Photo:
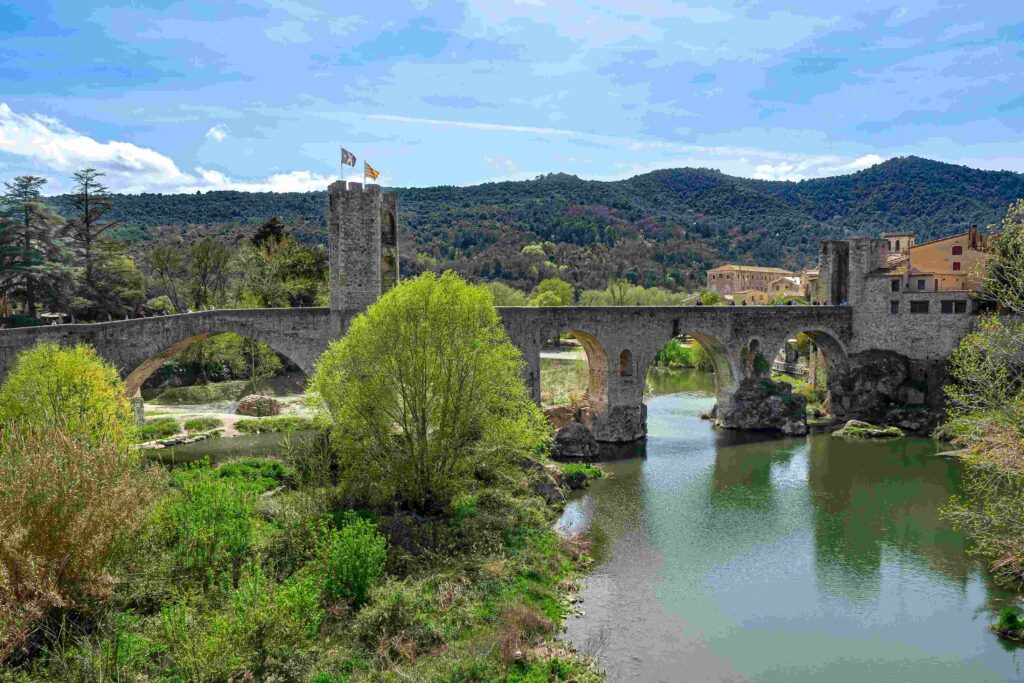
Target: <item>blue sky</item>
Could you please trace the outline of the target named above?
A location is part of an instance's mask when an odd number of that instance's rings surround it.
[[[554,0],[172,1],[21,0],[0,5],[0,180],[26,172],[50,177],[50,192],[66,190],[72,170],[90,165],[107,170],[109,185],[120,191],[170,192],[215,189],[320,190],[338,175],[338,145],[344,145],[382,171],[381,184],[404,186],[460,185],[562,171],[593,179],[617,179],[665,167],[704,166],[751,178],[798,179],[850,172],[893,156],[912,154],[984,168],[1024,171],[1024,2],[933,2],[754,0],[731,2],[628,0],[603,3]]]

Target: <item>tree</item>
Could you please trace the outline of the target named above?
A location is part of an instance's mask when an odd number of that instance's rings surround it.
[[[84,318],[101,319],[121,318],[136,311],[145,299],[145,280],[129,253],[127,247],[121,243],[112,240],[100,239],[92,245],[92,257],[94,261],[91,285],[83,286],[75,300],[75,314]]]
[[[146,259],[150,268],[158,277],[165,294],[171,303],[175,312],[184,312],[187,306],[183,300],[179,288],[179,283],[186,273],[185,262],[180,249],[170,245],[162,245],[152,248],[147,255]]]
[[[189,268],[190,288],[194,309],[201,310],[212,307],[222,299],[229,276],[229,264],[231,260],[232,252],[226,245],[210,237],[205,237],[191,246],[189,251],[190,259]]]
[[[573,304],[574,300],[574,289],[570,284],[559,278],[548,278],[539,282],[534,296],[530,302],[530,306],[568,306]]]
[[[64,347],[45,341],[18,355],[0,390],[0,423],[25,428],[61,430],[73,438],[83,437],[91,444],[113,443],[117,445],[134,443],[135,427],[134,414],[123,383],[113,367],[98,356],[92,347],[82,344],[72,347]]]
[[[7,257],[8,289],[15,297],[20,297],[23,303],[23,315],[36,318],[39,303],[44,300],[59,301],[66,298],[66,291],[70,284],[70,273],[60,236],[62,225],[60,218],[42,203],[41,188],[47,182],[44,178],[32,176],[17,176],[12,183],[5,183],[6,192],[0,199],[0,222],[3,228],[3,248]]]
[[[475,472],[506,468],[524,451],[545,449],[551,432],[540,410],[530,399],[520,374],[524,366],[520,353],[508,340],[489,294],[449,271],[439,278],[429,273],[401,282],[353,321],[346,336],[331,345],[319,360],[309,388],[310,397],[329,418],[337,442],[341,469],[381,500],[396,499],[418,512],[438,512],[471,486]]]
[[[523,306],[527,305],[527,298],[525,293],[500,282],[487,282],[480,285],[490,292],[493,298],[495,306]]]
[[[999,235],[993,241],[993,258],[989,261],[984,290],[986,294],[1014,313],[1024,316],[1024,199],[1017,199],[1009,208],[1001,223]]]
[[[112,228],[122,225],[122,221],[103,221],[103,217],[112,207],[112,201],[106,186],[100,180],[106,174],[93,168],[87,168],[75,173],[75,192],[71,200],[78,213],[68,223],[70,237],[81,251],[84,265],[84,278],[83,282],[86,298],[93,299],[98,291],[102,291],[97,285],[95,278],[97,241]]]
[[[239,290],[239,298],[241,305],[249,307],[282,307],[311,306],[327,298],[328,262],[323,247],[304,245],[290,235],[284,234],[274,238],[266,237],[258,242],[242,247],[236,257],[237,270],[242,274]]]

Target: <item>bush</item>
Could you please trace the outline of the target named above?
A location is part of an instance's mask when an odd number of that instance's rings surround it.
[[[221,419],[213,417],[204,417],[189,418],[184,423],[184,428],[190,432],[196,432],[207,431],[221,427],[223,423]]]
[[[315,426],[311,419],[298,416],[284,416],[281,417],[245,418],[237,421],[235,427],[239,432],[252,434],[295,431],[311,429]]]
[[[438,512],[473,485],[474,473],[480,465],[511,467],[522,452],[545,448],[550,441],[550,428],[538,407],[531,401],[521,377],[523,362],[520,352],[509,341],[488,292],[468,284],[451,271],[438,278],[429,272],[393,288],[352,322],[346,336],[332,344],[319,360],[309,389],[312,400],[322,407],[334,426],[341,464],[351,479],[379,500],[395,500],[419,512]]]
[[[181,431],[181,427],[176,419],[172,417],[160,417],[148,420],[138,428],[137,437],[140,442],[144,442],[171,437],[177,434]]]
[[[0,662],[34,623],[49,609],[75,607],[83,596],[97,592],[104,583],[104,569],[119,540],[136,528],[150,491],[137,467],[137,455],[131,446],[112,443],[90,444],[86,435],[20,425],[18,429],[0,429],[0,612]]]
[[[558,463],[557,465],[562,473],[562,480],[565,486],[573,490],[585,488],[591,479],[598,479],[602,477],[604,473],[601,469],[588,463]]]
[[[93,444],[106,443],[125,445],[133,443],[135,438],[135,417],[123,384],[114,368],[99,357],[91,347],[83,344],[68,348],[52,343],[41,343],[19,354],[0,391],[0,423],[8,423],[21,428],[34,427],[63,430],[70,438],[82,434]]]
[[[295,480],[295,472],[283,463],[277,460],[258,458],[245,458],[226,463],[213,469],[213,475],[223,479],[230,479],[235,489],[243,489],[256,493],[261,493],[283,485],[292,485]]]
[[[175,474],[175,479],[179,489],[164,498],[155,514],[156,535],[160,543],[170,550],[173,564],[172,572],[207,585],[214,583],[225,573],[236,578],[247,557],[254,534],[253,523],[254,491],[243,490],[228,478],[222,478],[213,470],[201,467],[193,467]]]
[[[368,601],[370,589],[383,574],[387,555],[387,540],[377,532],[375,525],[352,514],[346,516],[344,525],[340,531],[333,529],[329,531],[320,549],[320,572],[324,578],[326,596],[333,601],[349,600],[357,607]]]
[[[1001,611],[996,622],[991,627],[992,631],[1005,638],[1013,640],[1019,640],[1024,639],[1024,621],[1021,620],[1019,611],[1014,608],[1010,607]]]
[[[405,582],[389,581],[374,589],[370,602],[356,616],[353,623],[353,631],[358,641],[370,651],[392,659],[415,659],[417,653],[441,643],[440,635],[421,611],[416,595],[421,593]]]

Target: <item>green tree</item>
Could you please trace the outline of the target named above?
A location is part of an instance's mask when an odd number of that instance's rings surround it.
[[[470,285],[450,271],[439,278],[429,273],[401,282],[354,320],[345,338],[333,343],[319,360],[309,387],[310,399],[324,411],[334,426],[341,467],[358,483],[384,501],[395,498],[417,511],[438,512],[471,486],[475,473],[482,469],[505,467],[527,450],[545,448],[551,433],[539,408],[531,401],[520,375],[524,365],[520,353],[509,341],[487,291]]]
[[[1017,199],[1009,208],[1000,225],[1000,231],[993,244],[994,257],[989,261],[984,291],[989,296],[1011,311],[1019,315],[1024,315],[1024,199]]]
[[[187,306],[181,293],[181,282],[186,274],[185,260],[180,249],[170,245],[160,245],[150,250],[146,257],[149,268],[159,281],[167,298],[173,307],[173,312],[184,312]]]
[[[193,244],[189,250],[190,261],[188,266],[190,290],[193,306],[197,310],[208,309],[223,302],[226,288],[229,279],[232,251],[224,244],[210,237],[206,237]]]
[[[104,221],[103,216],[112,209],[112,202],[108,189],[101,181],[104,173],[93,168],[87,168],[74,173],[75,187],[71,202],[78,213],[68,223],[69,237],[81,252],[84,268],[84,278],[82,284],[85,298],[94,299],[104,290],[96,280],[97,242],[103,235],[116,226],[121,225],[122,221]]]
[[[574,300],[574,289],[569,283],[559,278],[548,278],[539,282],[534,296],[530,301],[530,306],[568,306],[573,304]]]
[[[237,270],[242,274],[239,286],[239,300],[242,305],[248,307],[290,307],[315,305],[327,297],[328,264],[325,251],[322,247],[304,245],[291,235],[284,234],[276,236],[268,232],[260,241],[244,246],[237,255]]]
[[[480,285],[485,289],[491,292],[495,306],[523,306],[527,305],[527,297],[525,293],[519,290],[500,282],[487,282]]]
[[[71,275],[65,246],[61,239],[62,223],[60,218],[42,202],[41,188],[47,181],[43,178],[32,176],[19,176],[9,183],[5,183],[6,191],[0,199],[0,222],[4,252],[11,261],[7,265],[9,285],[8,291],[13,297],[22,301],[24,315],[36,318],[39,303],[47,300],[59,304],[68,301]]]
[[[83,284],[79,289],[79,293],[75,300],[74,312],[78,316],[96,319],[120,318],[135,311],[145,299],[145,280],[128,251],[127,247],[121,243],[111,240],[102,239],[94,242],[91,247],[93,263],[91,284]]]
[[[116,445],[133,444],[135,432],[134,414],[123,383],[113,367],[98,356],[92,347],[82,344],[72,347],[62,347],[54,343],[44,342],[18,355],[0,390],[0,422],[21,428],[60,429],[73,438],[84,437],[92,444],[112,443]]]

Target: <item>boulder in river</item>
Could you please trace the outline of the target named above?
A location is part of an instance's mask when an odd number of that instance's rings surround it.
[[[882,439],[901,438],[906,435],[900,428],[893,426],[876,426],[869,423],[858,420],[849,420],[842,428],[833,432],[831,435],[851,438],[864,439]]]
[[[557,460],[590,462],[596,460],[599,455],[599,447],[597,442],[590,430],[579,422],[570,422],[556,432],[552,457]]]
[[[244,397],[240,400],[236,409],[236,414],[254,417],[274,416],[279,414],[282,408],[281,404],[275,399],[269,396],[257,394],[252,394]]]

